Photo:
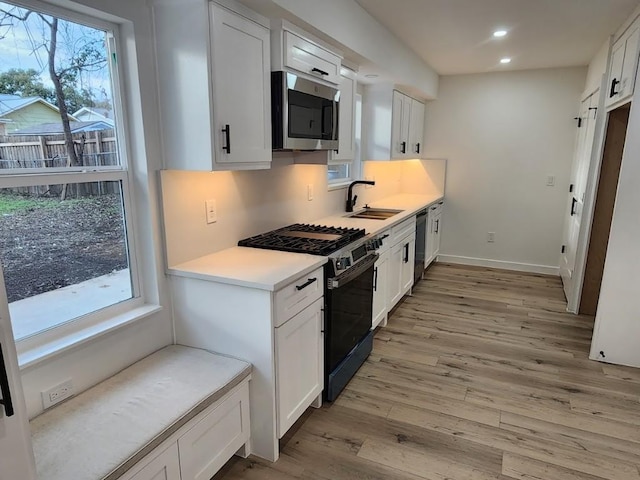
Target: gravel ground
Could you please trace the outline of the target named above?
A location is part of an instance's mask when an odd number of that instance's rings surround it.
[[[11,302],[74,284],[124,268],[128,265],[119,195],[106,195],[78,200],[63,201],[53,198],[38,199],[30,209],[0,215],[0,256],[3,266],[8,298]]]

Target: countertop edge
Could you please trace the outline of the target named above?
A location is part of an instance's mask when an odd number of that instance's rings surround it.
[[[273,283],[254,282],[237,278],[228,277],[200,272],[189,271],[172,267],[167,269],[167,274],[171,276],[212,282],[250,288],[268,291],[275,291],[280,289],[301,276],[311,272],[324,265],[327,261],[327,257],[318,257],[318,261],[299,270],[287,277],[283,279]]]

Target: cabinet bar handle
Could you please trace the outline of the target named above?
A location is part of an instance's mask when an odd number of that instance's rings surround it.
[[[230,137],[230,125],[226,123],[225,128],[221,129],[223,130],[221,131],[225,133],[226,145],[221,148],[228,154],[232,153],[231,152]]]
[[[407,263],[409,258],[409,243],[408,243],[406,244],[405,245],[405,254],[404,263]]]
[[[436,219],[436,228],[435,232],[436,234],[439,233],[439,219]]]
[[[310,278],[305,283],[301,285],[297,285],[296,288],[298,291],[302,290],[308,286],[316,282],[317,278]]]
[[[570,215],[573,216],[576,214],[576,210],[575,208],[577,204],[577,200],[574,196],[572,199],[571,211]]]
[[[619,83],[620,85],[620,81],[615,78],[612,81],[611,85],[610,94],[610,98],[614,97],[616,95],[620,93],[617,90],[616,92],[616,87]]]
[[[2,399],[0,399],[0,405],[4,405],[5,412],[7,417],[10,417],[14,415],[14,410],[12,402],[10,389],[9,386],[8,374],[6,368],[2,351],[2,346],[0,343],[0,391],[2,395]]]
[[[419,154],[420,154],[420,143],[417,143],[416,146],[416,153]]]
[[[401,147],[401,150],[400,148],[401,153],[405,154],[406,152],[406,142],[404,141],[400,143]]]
[[[314,67],[312,70],[312,72],[314,72],[318,73],[323,76],[325,76],[329,75],[329,73],[322,70]]]

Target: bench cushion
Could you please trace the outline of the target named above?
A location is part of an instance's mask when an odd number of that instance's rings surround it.
[[[239,360],[184,346],[172,345],[158,351],[75,397],[47,411],[31,421],[32,438],[39,478],[50,480],[115,480],[200,412],[221,398],[250,374],[252,365]]]

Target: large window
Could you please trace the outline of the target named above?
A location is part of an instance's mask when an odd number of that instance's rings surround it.
[[[117,30],[112,24],[59,10],[43,11],[0,2],[0,261],[3,267],[7,298],[16,340],[31,339],[72,328],[80,328],[138,305],[140,301],[130,217],[130,184],[121,114],[121,97],[118,84]]]

